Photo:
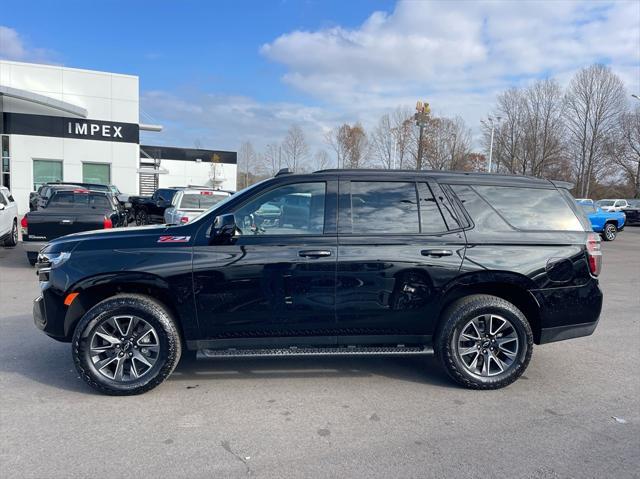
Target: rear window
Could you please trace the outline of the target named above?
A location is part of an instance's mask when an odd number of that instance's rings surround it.
[[[111,209],[113,205],[105,194],[99,194],[77,193],[73,191],[58,191],[52,197],[48,204],[48,207],[88,207],[90,206],[97,209]]]
[[[472,188],[479,194],[512,226],[519,229],[528,230],[584,231],[578,218],[565,199],[557,189],[548,189],[513,187],[474,185]]]
[[[227,195],[213,194],[209,194],[209,192],[203,192],[199,193],[187,193],[183,194],[179,207],[179,208],[190,209],[205,209],[209,208],[223,199],[227,197]]]

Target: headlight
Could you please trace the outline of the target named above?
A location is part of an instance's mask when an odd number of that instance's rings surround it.
[[[58,267],[70,258],[71,252],[43,253],[39,253],[36,265],[38,277],[40,281],[49,281],[49,272],[54,268]]]

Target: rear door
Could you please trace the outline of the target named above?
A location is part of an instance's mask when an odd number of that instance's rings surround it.
[[[410,176],[403,179],[394,176],[394,181],[381,181],[377,179],[360,178],[340,182],[336,308],[337,320],[342,342],[352,342],[351,336],[370,336],[360,341],[376,342],[376,335],[431,335],[433,330],[436,303],[445,285],[458,275],[465,251],[464,234],[448,201],[437,184],[418,181]],[[391,338],[380,338],[382,343]]]

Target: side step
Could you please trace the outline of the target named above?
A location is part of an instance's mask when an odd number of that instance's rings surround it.
[[[333,347],[303,347],[269,348],[239,349],[234,348],[224,349],[199,349],[197,352],[197,359],[211,359],[229,357],[273,357],[296,356],[339,356],[394,355],[428,355],[433,354],[433,348],[429,346],[409,346],[400,345],[396,346],[381,346],[377,347],[357,346]]]

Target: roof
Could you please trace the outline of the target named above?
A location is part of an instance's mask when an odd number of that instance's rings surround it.
[[[476,172],[453,171],[431,170],[399,170],[377,169],[325,169],[311,173],[311,175],[332,174],[344,175],[351,177],[370,177],[374,176],[403,177],[412,176],[432,178],[441,181],[457,183],[507,184],[514,185],[523,185],[543,187],[553,187],[553,182],[549,180],[527,176],[519,175]]]

